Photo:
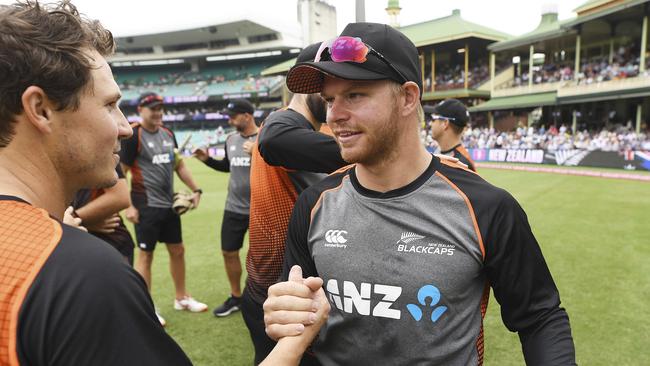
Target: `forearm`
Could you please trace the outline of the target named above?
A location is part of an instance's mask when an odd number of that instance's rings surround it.
[[[280,339],[272,351],[259,366],[286,366],[299,365],[301,359],[303,354],[309,345],[304,336],[296,336],[292,337],[285,337]]]
[[[228,159],[226,158],[219,160],[208,157],[208,158],[204,163],[204,164],[213,169],[222,172],[229,172],[230,170],[230,164]]]
[[[279,124],[275,124],[265,127],[258,141],[258,149],[265,162],[273,166],[280,166],[288,169],[301,170],[320,173],[330,173],[347,164],[341,157],[339,148],[334,138],[312,130]]]
[[[75,214],[80,218],[85,225],[89,225],[100,222],[123,210],[130,206],[130,198],[127,184],[125,179],[119,179],[116,185],[108,189],[101,195],[82,207],[75,210]]]
[[[546,317],[534,326],[519,332],[519,336],[527,366],[536,365],[576,365],[575,354],[575,349],[572,337],[568,316],[564,309],[558,308]]]
[[[197,190],[199,188],[197,184],[196,184],[190,171],[184,163],[185,162],[181,161],[178,166],[176,170],[177,173],[182,182],[189,188],[193,191]]]

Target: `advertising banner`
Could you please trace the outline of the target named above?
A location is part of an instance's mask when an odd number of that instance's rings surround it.
[[[532,164],[542,164],[562,166],[576,166],[623,169],[628,170],[637,170],[650,171],[650,151],[628,151],[614,152],[608,151],[568,150],[560,150],[554,151],[538,149],[468,149],[473,160],[477,162],[527,163]]]

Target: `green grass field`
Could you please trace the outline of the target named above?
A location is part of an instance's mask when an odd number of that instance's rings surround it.
[[[570,315],[578,365],[650,365],[650,315],[648,302],[650,298],[650,187],[648,183],[595,178],[484,169],[479,172],[487,180],[510,191],[525,209],[561,294],[562,303]],[[252,365],[252,347],[240,313],[216,320],[210,312],[195,314],[174,311],[172,306],[173,288],[168,268],[168,258],[165,248],[157,249],[153,272],[153,299],[168,322],[167,330],[187,353],[195,365]],[[200,209],[183,216],[184,240],[186,244],[188,289],[197,298],[209,304],[211,309],[226,299],[229,291],[220,253],[219,232],[226,191],[228,175],[214,171],[195,161],[189,161],[194,176],[205,192]],[[509,332],[501,321],[498,304],[492,297],[485,321],[486,356],[484,365],[524,365],[521,349],[517,335]],[[245,264],[246,246],[240,255]]]

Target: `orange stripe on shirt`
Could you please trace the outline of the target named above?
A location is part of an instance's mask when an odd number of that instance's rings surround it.
[[[322,199],[326,193],[338,190],[342,188],[345,178],[349,179],[349,175],[345,175],[337,186],[329,189],[322,192],[321,193],[310,213],[310,225],[312,220],[313,222],[313,217],[317,208],[319,208],[322,202]]]
[[[457,186],[441,173],[438,171],[436,171],[435,174],[446,182],[454,189],[455,189],[464,200],[468,208],[471,219],[475,230],[480,248],[484,261],[485,259],[485,250],[481,234],[478,226],[477,221],[473,207],[471,203],[468,198],[461,189]],[[472,170],[464,169],[466,170],[470,171]]]

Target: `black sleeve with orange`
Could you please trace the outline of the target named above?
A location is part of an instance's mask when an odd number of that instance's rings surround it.
[[[281,279],[286,282],[290,270],[293,265],[300,265],[302,269],[304,278],[311,276],[317,277],[319,275],[311,254],[311,249],[308,243],[308,234],[311,222],[311,212],[324,191],[338,186],[347,172],[330,175],[320,182],[310,187],[301,193],[293,209],[288,228],[285,249],[285,257],[283,271]]]
[[[497,205],[486,240],[486,255],[485,268],[496,298],[500,304],[503,323],[512,331],[518,332],[527,365],[575,365],[575,350],[568,315],[564,309],[560,307],[560,296],[538,243],[533,235],[525,212],[512,196],[507,193]]]
[[[485,249],[484,269],[495,296],[501,307],[502,320],[509,330],[518,333],[527,365],[575,365],[575,351],[568,314],[560,305],[560,296],[538,243],[529,224],[526,214],[516,200],[507,191],[493,186],[476,174],[442,165],[440,169],[468,198],[472,205]]]
[[[167,334],[157,320],[152,300],[142,277],[125,262],[118,252],[102,241],[82,231],[63,225],[63,237],[35,279],[22,304],[19,317],[17,349],[20,365],[50,365],[54,366],[83,365],[192,365],[190,361],[175,341]]]
[[[339,148],[333,137],[318,132],[313,129],[307,120],[300,120],[286,111],[284,114],[268,121],[261,130],[258,140],[258,150],[266,163],[273,166],[279,166],[293,170],[300,170],[318,173],[330,173],[348,164],[342,159]]]

